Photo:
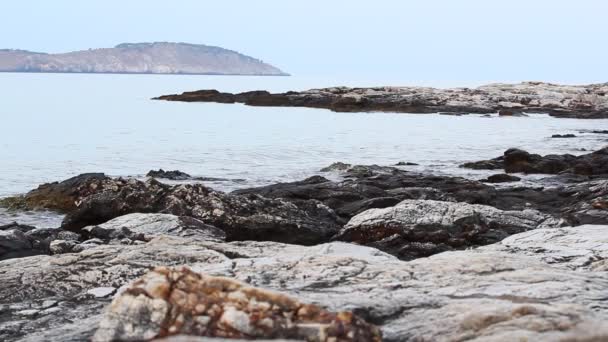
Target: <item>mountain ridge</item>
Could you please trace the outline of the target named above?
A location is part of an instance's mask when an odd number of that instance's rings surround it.
[[[47,53],[13,49],[0,49],[0,72],[76,73],[121,73],[144,74],[186,74],[219,75],[285,76],[289,75],[278,68],[263,61],[236,51],[214,46],[199,44],[164,42],[153,42],[149,43],[121,43],[112,48],[100,48],[53,54]]]

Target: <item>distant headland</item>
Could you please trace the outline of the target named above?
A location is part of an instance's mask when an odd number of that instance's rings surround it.
[[[53,73],[122,73],[145,74],[186,74],[288,76],[288,74],[277,68],[258,59],[230,50],[215,46],[199,45],[183,43],[157,42],[153,43],[124,43],[111,48],[92,49],[65,53],[51,54],[20,50],[0,49],[0,72],[30,72]]]

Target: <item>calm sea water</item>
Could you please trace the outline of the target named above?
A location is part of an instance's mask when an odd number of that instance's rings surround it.
[[[335,161],[387,165],[402,161],[420,163],[412,170],[480,177],[483,173],[457,168],[462,162],[499,156],[508,147],[518,147],[539,153],[581,153],[580,148],[592,150],[607,144],[606,136],[578,133],[586,129],[608,129],[608,120],[557,119],[542,115],[519,118],[372,113],[335,113],[325,110],[298,108],[264,108],[233,105],[150,101],[151,97],[190,90],[213,88],[232,92],[262,89],[282,91],[339,85],[365,86],[397,84],[393,82],[368,80],[332,80],[292,77],[250,77],[58,74],[0,74],[2,129],[0,135],[0,197],[25,192],[45,182],[60,180],[85,172],[102,172],[116,176],[143,176],[151,169],[179,170],[198,176],[246,179],[241,183],[225,182],[208,183],[212,187],[227,191],[237,188],[302,179]],[[550,139],[551,134],[577,133],[576,139]],[[13,219],[0,212],[0,222]]]

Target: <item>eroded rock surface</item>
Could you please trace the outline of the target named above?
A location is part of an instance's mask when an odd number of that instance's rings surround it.
[[[279,338],[311,341],[339,341],[368,342],[381,341],[381,334],[379,329],[367,323],[350,312],[331,313],[316,305],[304,304],[295,299],[279,293],[248,286],[232,279],[198,274],[183,266],[182,268],[157,268],[136,281],[113,301],[93,339],[98,342],[121,340],[147,340],[154,338],[180,334],[232,338]]]
[[[266,91],[259,91],[236,94],[223,93],[213,90],[205,90],[184,93],[180,95],[166,95],[155,98],[161,100],[195,102],[243,103],[254,106],[279,106],[324,108],[340,112],[365,112],[376,111],[418,113],[499,113],[503,116],[522,116],[522,112],[547,113],[559,117],[596,118],[608,118],[608,83],[579,86],[560,85],[540,82],[525,82],[517,84],[491,84],[473,89],[464,88],[441,89],[421,87],[390,87],[356,88],[341,87],[313,89],[306,91],[272,94]]]
[[[427,200],[406,200],[393,207],[382,209],[371,209],[352,218],[336,237],[336,239],[375,247],[404,259],[411,259],[428,256],[443,251],[495,243],[510,235],[538,228],[560,226],[561,222],[548,215],[533,210],[515,211],[503,211],[489,206]]]
[[[30,257],[0,261],[0,339],[29,341],[50,340],[75,341],[90,339],[99,325],[109,298],[95,296],[90,293],[108,293],[106,287],[118,289],[147,273],[151,267],[187,265],[194,271],[216,276],[226,276],[253,286],[282,292],[295,297],[298,301],[319,305],[330,312],[351,311],[368,322],[380,326],[385,341],[404,341],[515,340],[546,341],[567,340],[600,341],[608,339],[608,305],[604,299],[608,281],[606,262],[608,258],[608,226],[581,226],[564,228],[538,229],[514,235],[497,244],[470,250],[447,252],[421,259],[405,262],[372,248],[337,242],[310,247],[289,245],[271,242],[246,242],[216,243],[177,237],[158,237],[143,245],[114,245],[100,246],[75,254]],[[150,328],[142,325],[132,327],[144,330]]]
[[[338,231],[337,219],[333,211],[318,201],[304,201],[297,204],[278,199],[270,199],[257,195],[236,196],[214,191],[200,184],[187,184],[172,186],[160,183],[152,179],[146,182],[142,182],[132,179],[116,179],[116,189],[101,192],[87,197],[77,209],[67,215],[63,225],[64,228],[79,231],[83,226],[99,224],[128,213],[168,213],[180,216],[189,216],[221,229],[225,232],[228,240],[265,240],[304,244],[312,244],[325,241]]]

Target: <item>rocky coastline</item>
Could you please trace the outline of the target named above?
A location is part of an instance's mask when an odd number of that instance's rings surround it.
[[[458,88],[444,89],[421,87],[380,87],[360,88],[338,87],[276,93],[265,91],[253,91],[234,94],[212,90],[202,90],[170,95],[165,95],[153,98],[157,100],[192,102],[240,103],[252,106],[295,107],[324,108],[337,112],[378,112],[466,114],[493,114],[497,113],[501,116],[525,116],[525,113],[545,113],[556,117],[571,118],[608,118],[608,83],[585,85],[562,85],[539,82],[526,82],[517,84],[491,84],[475,88]]]
[[[44,184],[22,196],[0,199],[0,206],[15,210],[51,210],[66,214],[61,227],[37,227],[13,223],[0,228],[0,341],[63,340],[125,341],[148,340],[179,341],[208,341],[261,339],[292,341],[486,341],[521,340],[548,341],[565,340],[598,341],[608,340],[608,306],[605,299],[608,281],[608,149],[604,148],[581,156],[559,155],[543,156],[511,148],[500,158],[469,163],[462,167],[497,170],[497,174],[482,181],[412,172],[396,166],[334,164],[320,170],[319,174],[301,181],[275,184],[223,193],[195,181],[202,180],[179,171],[149,171],[147,180],[107,176],[101,173],[84,174],[59,182]],[[555,185],[521,186],[516,175],[545,174]]]

